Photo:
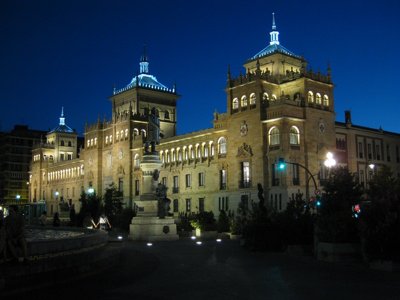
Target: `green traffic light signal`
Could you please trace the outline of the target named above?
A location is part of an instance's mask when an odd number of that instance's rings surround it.
[[[285,158],[279,158],[278,165],[278,169],[280,170],[284,170],[286,167],[286,163],[284,159]]]

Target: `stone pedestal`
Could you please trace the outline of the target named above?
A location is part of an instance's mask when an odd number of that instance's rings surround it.
[[[167,217],[163,219],[156,217],[138,216],[133,218],[130,226],[130,231],[129,238],[133,240],[144,241],[170,241],[177,240],[180,238],[177,234],[176,224],[174,223],[174,219],[171,217]]]
[[[132,219],[130,229],[129,238],[133,240],[148,241],[153,241],[176,240],[180,237],[177,234],[176,225],[173,218],[169,217],[162,219],[158,218],[158,200],[156,194],[156,190],[158,183],[157,175],[162,164],[157,153],[153,154],[145,154],[141,163],[141,166],[143,177],[140,200],[134,202],[138,206],[137,216]]]

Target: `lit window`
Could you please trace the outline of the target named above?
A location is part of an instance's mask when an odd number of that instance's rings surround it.
[[[121,141],[122,140],[124,136],[124,132],[122,129],[120,132]]]
[[[87,140],[87,147],[90,147],[90,140]]]
[[[277,96],[274,94],[272,94],[272,99],[270,100],[275,101],[277,100]]]
[[[134,167],[139,168],[140,166],[140,158],[138,154],[135,154],[134,159]]]
[[[250,96],[250,105],[255,105],[256,103],[256,97],[255,93],[252,93]]]
[[[269,132],[269,145],[279,145],[280,143],[280,136],[279,129],[276,127],[272,127]]]
[[[268,93],[264,92],[263,95],[263,99],[264,101],[268,101],[269,100],[269,96]]]
[[[97,145],[97,136],[94,140],[94,145]]]
[[[247,101],[247,97],[246,96],[242,96],[241,101],[241,107],[247,107],[247,103],[248,105]]]
[[[114,142],[113,141],[113,137],[114,136],[110,135],[110,143]]]
[[[308,94],[308,101],[309,103],[313,103],[314,101],[314,97],[313,92],[309,91]]]
[[[324,95],[323,100],[323,105],[325,106],[329,106],[329,97],[326,95]]]
[[[128,129],[125,129],[125,138],[129,137],[128,136]]]
[[[213,157],[215,153],[215,148],[213,143],[211,141],[210,144],[210,156]]]
[[[108,144],[108,139],[109,139],[107,135],[106,138],[105,143]]]
[[[218,153],[221,154],[226,154],[227,151],[226,146],[226,139],[223,137],[221,137],[218,141]]]
[[[320,106],[321,102],[321,97],[320,93],[316,93],[316,104],[319,104]]]
[[[232,109],[238,109],[239,105],[239,103],[238,98],[234,98],[232,104]]]
[[[300,143],[300,137],[299,130],[296,126],[292,126],[290,129],[290,144],[293,145],[299,145]]]

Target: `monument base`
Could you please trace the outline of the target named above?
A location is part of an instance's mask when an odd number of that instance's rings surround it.
[[[133,217],[130,227],[129,239],[133,240],[142,241],[146,241],[150,242],[155,241],[171,241],[178,240],[179,238],[174,220],[172,217],[165,217],[163,220],[157,217],[141,216]]]

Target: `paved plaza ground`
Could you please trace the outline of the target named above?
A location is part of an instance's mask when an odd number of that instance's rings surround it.
[[[310,256],[293,256],[283,253],[273,253],[253,252],[243,249],[237,241],[224,240],[219,243],[215,241],[203,241],[201,246],[189,239],[172,242],[156,242],[150,247],[142,242],[125,241],[121,243],[115,243],[113,247],[122,247],[121,261],[119,265],[97,275],[75,281],[71,281],[67,278],[59,284],[46,289],[38,290],[19,296],[14,299],[87,299],[91,300],[110,299],[243,299],[387,299],[400,299],[400,274],[389,272],[372,270],[360,263],[331,263],[321,262]]]

